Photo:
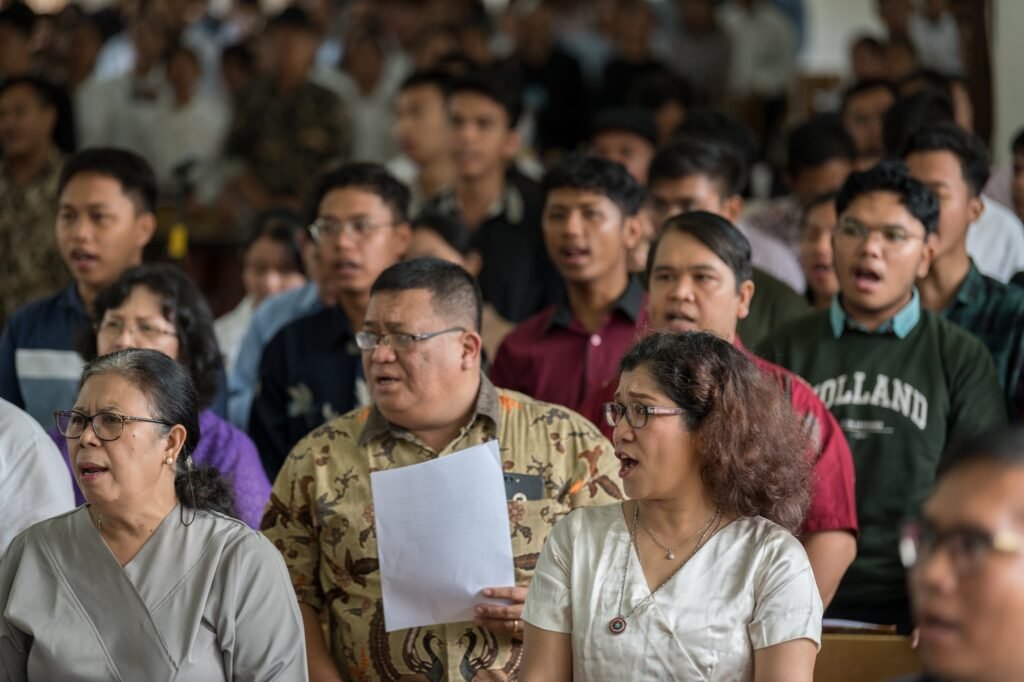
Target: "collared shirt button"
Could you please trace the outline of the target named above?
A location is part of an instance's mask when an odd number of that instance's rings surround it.
[[[592,346],[596,347],[600,346],[602,342],[602,338],[597,334],[593,334],[590,338],[590,342]]]

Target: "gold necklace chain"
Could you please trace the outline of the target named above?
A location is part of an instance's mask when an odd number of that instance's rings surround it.
[[[637,519],[640,527],[644,530],[654,543],[667,552],[665,558],[668,560],[675,560],[674,550],[684,545],[698,535],[705,533],[714,521],[718,512],[718,510],[710,517],[708,521],[703,527],[698,529],[682,541],[671,547],[664,545],[644,523],[639,515],[639,503],[637,503]]]

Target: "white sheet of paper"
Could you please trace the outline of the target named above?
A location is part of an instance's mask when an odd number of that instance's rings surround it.
[[[498,442],[494,440],[427,462],[370,474],[382,586],[385,625],[387,632],[413,627],[473,620],[475,604],[491,601],[480,596],[482,588],[514,585],[514,567],[506,498]]]

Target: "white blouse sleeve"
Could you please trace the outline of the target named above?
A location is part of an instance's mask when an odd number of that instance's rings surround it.
[[[822,604],[807,555],[801,544],[791,534],[781,527],[775,527],[766,537],[762,545],[754,584],[755,602],[753,617],[748,629],[752,646],[755,650],[802,638],[812,639],[820,648],[822,621]]]
[[[581,511],[577,509],[559,521],[554,527],[545,542],[529,587],[528,594],[523,613],[523,620],[538,628],[559,633],[571,633],[573,622],[571,595],[572,553],[573,538],[578,534]]]

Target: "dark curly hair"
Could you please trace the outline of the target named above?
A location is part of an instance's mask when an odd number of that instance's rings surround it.
[[[616,205],[624,216],[632,216],[638,213],[644,197],[644,191],[642,187],[621,164],[594,155],[569,154],[543,176],[542,189],[545,197],[555,190],[566,188],[594,192],[606,197]]]
[[[743,516],[763,516],[796,534],[801,526],[810,500],[811,464],[811,445],[799,420],[782,391],[740,351],[723,339],[706,332],[658,332],[641,339],[621,360],[621,371],[630,371],[644,366],[670,399],[685,411],[682,418],[691,433],[703,483],[711,496],[725,511]]]
[[[162,298],[162,315],[174,325],[179,343],[178,361],[189,370],[202,408],[210,407],[217,393],[219,377],[223,369],[223,360],[215,337],[212,314],[206,302],[191,279],[177,267],[169,264],[153,264],[134,267],[124,272],[116,282],[98,295],[94,303],[93,320],[97,326],[108,310],[120,307],[137,287],[145,287]],[[97,356],[96,326],[83,334],[78,345],[83,358],[90,360]]]
[[[903,161],[886,160],[880,162],[868,170],[852,173],[839,191],[836,197],[836,211],[841,215],[855,199],[864,194],[875,192],[890,192],[898,195],[901,202],[915,219],[921,222],[928,234],[936,232],[939,215],[939,205],[937,197],[928,187],[911,176]]]
[[[163,429],[165,433],[174,425],[182,425],[186,431],[186,440],[177,459],[174,484],[176,494],[183,507],[219,512],[237,518],[232,490],[226,478],[214,467],[197,465],[190,459],[201,437],[199,422],[199,405],[195,388],[187,369],[161,352],[148,349],[123,349],[91,360],[84,368],[78,391],[96,374],[114,373],[130,382],[143,393],[152,410],[152,417],[164,423]]]

